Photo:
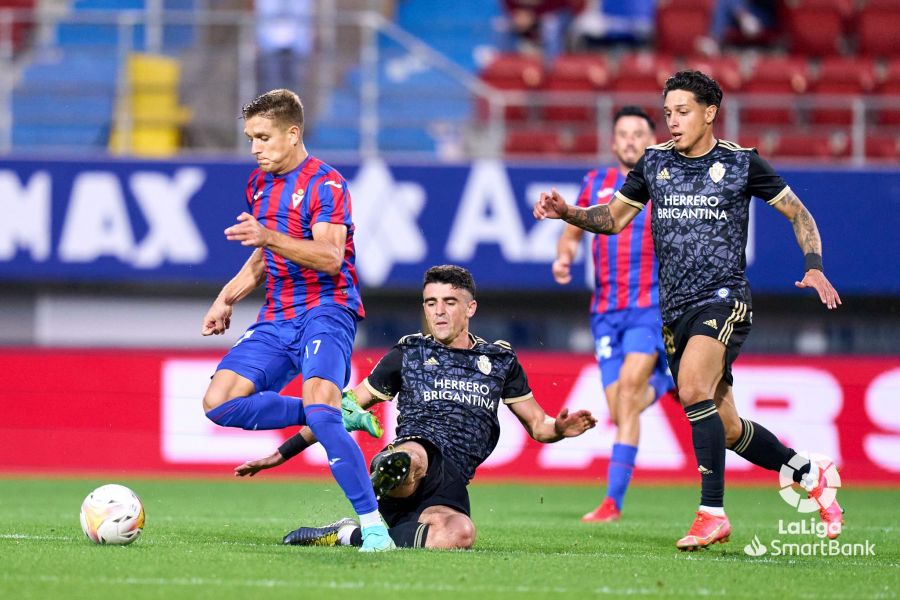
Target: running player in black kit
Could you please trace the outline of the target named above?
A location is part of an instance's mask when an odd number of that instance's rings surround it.
[[[488,458],[497,443],[500,431],[498,409],[505,403],[535,440],[546,443],[580,435],[597,424],[589,411],[562,412],[555,418],[548,416],[534,398],[516,354],[505,341],[488,342],[471,334],[468,325],[476,310],[475,284],[470,272],[458,266],[446,265],[429,268],[424,277],[423,306],[430,335],[416,334],[403,337],[379,362],[369,376],[354,390],[363,408],[397,397],[399,415],[395,441],[371,461],[372,483],[391,536],[398,547],[471,548],[475,541],[475,526],[471,519],[467,486],[478,466]],[[284,543],[297,545],[361,545],[360,527],[350,518],[323,527],[302,527],[286,535]],[[282,464],[314,441],[307,427],[268,457],[240,465],[234,470],[240,477]]]
[[[701,478],[701,502],[691,529],[675,544],[681,550],[696,550],[728,539],[732,529],[723,509],[725,447],[754,464],[777,472],[797,454],[760,425],[738,417],[733,398],[731,366],[750,330],[752,315],[750,290],[745,274],[750,197],[760,197],[791,221],[799,245],[805,255],[805,275],[795,286],[815,289],[829,310],[841,305],[840,297],[823,273],[821,240],[813,216],[777,173],[752,149],[714,138],[713,126],[724,96],[717,82],[697,71],[682,71],[667,80],[664,91],[664,113],[672,140],[648,148],[610,204],[582,208],[569,205],[555,190],[542,194],[533,211],[536,219],[557,218],[594,233],[616,234],[628,225],[652,197],[652,234],[659,263],[660,299],[666,352],[682,404],[692,428],[693,445]],[[825,493],[825,473],[831,461],[808,463],[794,477],[819,503],[821,517],[832,539],[839,535],[843,521],[841,507]]]

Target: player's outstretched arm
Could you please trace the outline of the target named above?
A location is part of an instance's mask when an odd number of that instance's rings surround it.
[[[264,458],[248,461],[234,468],[235,476],[242,477],[248,476],[252,477],[259,471],[276,467],[287,461],[277,450],[270,455]]]
[[[264,258],[261,250],[255,250],[232,280],[225,285],[204,317],[200,335],[206,336],[224,334],[229,327],[234,304],[244,298],[263,282],[265,278],[265,267]]]
[[[281,465],[318,441],[309,427],[305,427],[286,441],[275,451],[266,457],[245,462],[234,469],[235,477],[253,476],[260,471],[273,468]],[[364,383],[361,383],[352,390],[361,409],[367,408],[382,401],[371,393]],[[347,426],[345,418],[345,427]]]
[[[552,443],[560,440],[565,437],[575,437],[594,427],[597,421],[588,410],[579,410],[569,414],[568,409],[563,409],[556,418],[549,417],[533,397],[528,399],[510,404],[509,407],[529,433],[532,438],[543,443]]]
[[[277,467],[289,460],[317,441],[309,427],[305,427],[296,434],[287,440],[273,453],[266,457],[245,462],[234,469],[235,477],[253,476],[260,471]]]
[[[838,293],[824,274],[822,263],[822,243],[818,229],[812,215],[801,201],[792,191],[788,191],[785,197],[774,205],[792,224],[798,244],[804,253],[806,262],[804,279],[794,284],[799,288],[812,288],[817,291],[822,302],[829,309],[835,309],[842,303]]]
[[[594,233],[607,234],[617,234],[628,225],[638,213],[638,209],[615,199],[609,205],[597,205],[585,208],[569,205],[556,189],[551,189],[550,193],[543,192],[533,208],[533,215],[535,219],[540,220],[547,218],[560,219],[580,229]]]

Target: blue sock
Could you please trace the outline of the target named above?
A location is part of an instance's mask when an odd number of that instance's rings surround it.
[[[261,430],[280,429],[291,426],[306,424],[304,409],[300,398],[280,395],[272,391],[264,391],[247,396],[232,399],[206,413],[207,418],[221,426],[234,427],[240,427],[247,430]]]
[[[613,447],[612,454],[608,467],[608,482],[607,497],[613,499],[618,509],[621,510],[623,504],[624,496],[627,490],[634,468],[638,447],[625,444],[616,443]]]
[[[333,476],[342,489],[358,515],[371,513],[378,510],[376,498],[367,472],[363,455],[359,447],[344,428],[340,409],[324,404],[311,404],[306,407],[307,424],[325,449]]]

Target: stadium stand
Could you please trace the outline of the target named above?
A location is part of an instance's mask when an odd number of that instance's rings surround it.
[[[890,58],[900,56],[900,46],[897,42],[897,33],[900,29],[900,3],[895,0],[869,0],[861,8],[857,20],[858,52],[863,55]]]
[[[496,21],[503,16],[498,2],[463,0],[436,20],[432,1],[405,0],[382,12],[395,22],[376,31],[375,63],[361,63],[359,27],[349,36],[338,34],[344,53],[326,78],[317,78],[306,139],[319,150],[405,152],[423,155],[464,157],[478,148],[482,155],[493,152],[591,155],[606,150],[598,131],[616,108],[630,102],[642,105],[662,126],[658,95],[667,77],[680,68],[697,68],[715,77],[728,95],[719,134],[751,140],[784,155],[799,156],[804,139],[817,147],[807,150],[811,159],[865,156],[875,160],[893,157],[900,114],[893,101],[900,93],[900,47],[893,40],[900,27],[900,2],[889,0],[780,0],[779,26],[772,43],[747,50],[725,40],[722,55],[699,55],[697,39],[707,33],[714,0],[659,0],[655,36],[646,44],[611,44],[564,53],[552,59],[498,51]],[[19,23],[11,39],[18,55],[16,85],[12,92],[13,146],[18,149],[103,150],[122,148],[113,139],[122,103],[116,96],[135,87],[129,64],[119,52],[121,27],[113,17],[92,24],[81,16],[147,9],[148,0],[74,0],[56,22],[42,21],[41,36],[31,36],[26,23]],[[158,122],[166,112],[173,115],[148,154],[177,151],[185,115],[177,101],[178,67],[169,63],[196,42],[193,27],[165,25],[155,80],[163,82],[165,102],[145,101],[139,112]],[[148,30],[139,21],[131,30],[132,52],[147,54]],[[500,128],[494,129],[485,86],[498,91],[502,109]],[[195,0],[163,0],[165,10],[194,8]],[[861,108],[866,133],[879,126],[878,137],[864,144],[859,132]],[[33,7],[36,0],[0,0],[0,7]],[[554,132],[541,145],[526,141],[533,131]],[[337,8],[365,8],[365,3],[335,0]],[[505,127],[506,137],[487,138]]]
[[[76,0],[54,28],[49,47],[35,47],[17,86],[13,91],[12,110],[15,126],[12,139],[13,147],[22,150],[52,150],[69,153],[105,151],[111,137],[118,80],[124,70],[118,53],[120,29],[115,21],[88,23],[81,20],[80,15],[103,13],[111,15],[116,11],[146,9],[146,0]],[[178,52],[193,43],[193,29],[185,24],[163,27],[162,49],[166,52]],[[141,51],[147,48],[147,30],[141,23],[132,28],[132,50]],[[168,10],[186,10],[193,7],[193,0],[165,0],[164,8]]]
[[[660,0],[657,8],[656,27],[656,51],[662,54],[678,55],[682,56],[692,54],[695,50],[695,41],[706,34],[709,28],[712,6],[712,0]]]
[[[844,96],[840,100],[844,108],[817,108],[812,110],[809,117],[811,124],[828,125],[852,125],[853,114],[850,104],[850,97],[858,95],[869,94],[875,89],[875,66],[872,61],[863,57],[838,57],[834,56],[823,59],[818,68],[818,73],[810,86],[810,92],[821,95]]]
[[[852,12],[852,4],[846,0],[786,0],[782,5],[781,21],[788,41],[789,50],[793,54],[812,56],[828,56],[838,54],[846,48],[845,26]]]

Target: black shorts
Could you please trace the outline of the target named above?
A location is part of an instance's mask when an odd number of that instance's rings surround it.
[[[726,346],[723,380],[729,385],[733,385],[733,377],[731,367],[750,331],[752,320],[752,310],[748,304],[738,300],[729,303],[719,302],[704,305],[689,310],[673,321],[663,326],[663,337],[670,369],[677,386],[680,361],[690,336],[701,335],[718,339]]]
[[[391,443],[395,447],[405,441],[415,441],[424,447],[428,455],[428,468],[425,476],[414,493],[410,496],[405,498],[382,497],[378,503],[380,512],[388,526],[392,527],[405,522],[416,521],[425,509],[432,506],[446,506],[470,516],[470,505],[466,480],[455,465],[450,460],[445,460],[439,449],[427,440],[420,438],[400,438]]]

